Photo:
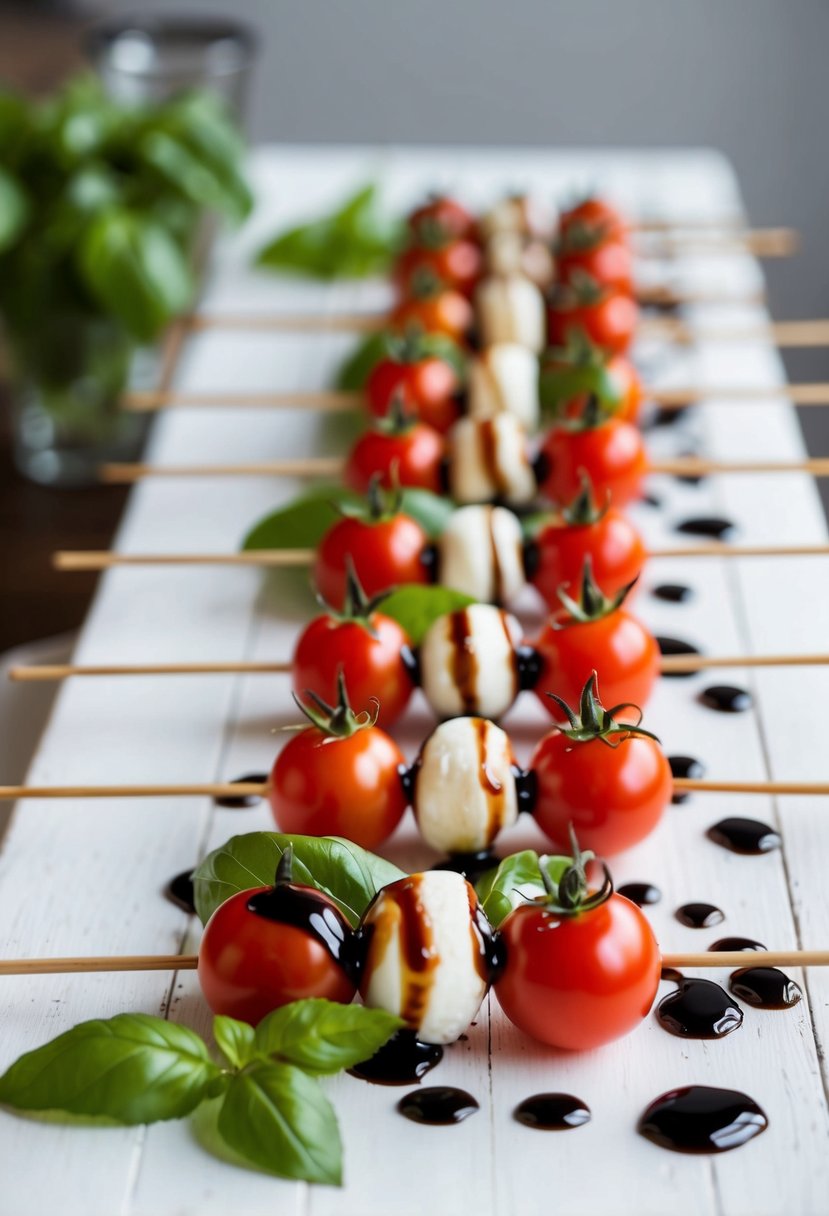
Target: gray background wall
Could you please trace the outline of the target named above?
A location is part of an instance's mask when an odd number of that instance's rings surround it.
[[[261,30],[261,52],[252,96],[251,127],[254,139],[298,141],[368,141],[649,146],[714,145],[734,161],[755,224],[791,223],[804,234],[804,254],[788,262],[768,264],[773,313],[779,318],[829,315],[829,240],[827,236],[829,89],[829,4],[822,0],[591,0],[281,0],[144,0],[142,4],[119,2],[91,6],[108,12],[211,11],[253,22]],[[794,353],[788,360],[792,378],[829,378],[829,352]],[[829,426],[816,410],[806,420],[811,446],[829,453]]]

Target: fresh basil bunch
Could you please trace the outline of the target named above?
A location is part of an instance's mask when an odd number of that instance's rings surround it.
[[[204,211],[218,212],[237,222],[246,216],[253,202],[242,171],[243,142],[216,96],[194,92],[160,104],[126,108],[106,97],[97,81],[83,76],[46,101],[30,102],[10,93],[0,93],[0,310],[18,359],[28,371],[40,372],[51,339],[43,340],[48,328],[64,316],[111,320],[133,341],[150,342],[170,320],[189,307],[193,296],[192,239]],[[60,369],[46,367],[56,377]]]

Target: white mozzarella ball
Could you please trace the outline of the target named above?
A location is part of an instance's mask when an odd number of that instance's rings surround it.
[[[555,278],[555,262],[551,249],[543,240],[529,239],[517,233],[505,231],[497,233],[490,238],[486,247],[486,266],[489,273],[496,276],[525,276],[542,289],[548,288]]]
[[[521,642],[521,626],[514,616],[491,605],[473,604],[466,608],[439,618],[429,628],[419,648],[420,679],[423,692],[438,717],[448,718],[471,714],[496,720],[512,705],[519,691],[519,679],[516,649]]]
[[[477,320],[482,346],[488,346],[500,342],[515,342],[540,354],[546,344],[546,309],[543,295],[539,287],[524,275],[512,274],[485,279],[478,288],[475,299]]]
[[[515,761],[508,735],[491,721],[478,717],[461,717],[440,724],[425,742],[418,757],[413,805],[421,835],[435,849],[449,853],[478,852],[488,849],[502,828],[512,826],[519,814],[514,768]]]
[[[487,419],[464,418],[455,424],[448,438],[448,475],[450,496],[459,504],[484,503],[495,499],[517,505],[531,503],[537,494],[537,484],[530,458],[526,432],[518,420],[510,414],[502,413]]]
[[[431,871],[405,877],[381,890],[362,920],[367,935],[367,949],[360,989],[365,1004],[400,1016],[423,1042],[442,1044],[456,1040],[475,1018],[488,987],[492,932],[479,908],[474,890],[460,874],[449,871]]]
[[[484,603],[508,603],[516,597],[526,584],[523,557],[523,538],[519,521],[511,511],[500,506],[472,505],[456,509],[437,542],[438,564],[438,580],[440,584],[462,592]]]
[[[502,233],[517,233],[523,236],[545,237],[551,235],[553,228],[553,216],[551,211],[536,198],[523,194],[515,194],[501,199],[483,215],[480,224],[480,231],[485,240]]]
[[[480,356],[471,360],[469,367],[468,392],[468,415],[475,419],[489,418],[502,413],[508,413],[515,417],[529,433],[538,429],[540,411],[538,358],[529,349],[514,343],[499,343],[487,348]]]

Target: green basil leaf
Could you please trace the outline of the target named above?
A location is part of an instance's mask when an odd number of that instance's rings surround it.
[[[267,1056],[277,1056],[312,1074],[333,1074],[371,1058],[404,1023],[400,1018],[379,1009],[370,1009],[360,1005],[345,1005],[323,999],[304,999],[284,1006],[267,1015],[255,1029],[255,1043],[257,1051]]]
[[[11,174],[0,168],[0,253],[12,246],[24,228],[29,210],[27,199],[21,186]]]
[[[225,1015],[215,1015],[213,1022],[213,1034],[218,1047],[233,1066],[239,1068],[243,1067],[254,1057],[254,1031],[250,1025]]]
[[[476,602],[473,598],[463,593],[437,585],[406,585],[392,592],[381,601],[379,608],[381,612],[397,621],[405,631],[414,645],[419,645],[435,620],[447,614],[464,608]]]
[[[251,209],[251,197],[241,179],[218,170],[186,145],[164,130],[150,130],[142,137],[139,153],[143,161],[154,168],[178,192],[200,206],[230,215],[237,220],[243,219]]]
[[[283,1177],[339,1185],[342,1178],[342,1148],[336,1114],[317,1081],[292,1065],[263,1060],[254,1062],[231,1080],[218,1117],[218,1130],[227,1145],[246,1160],[271,1173]]]
[[[0,1079],[0,1103],[25,1111],[58,1111],[91,1116],[105,1116],[125,1125],[138,1124],[183,1117],[197,1107],[222,1071],[209,1058],[206,1046],[199,1036],[187,1028],[148,1014],[120,1014],[110,1019],[85,1022],[17,1060]]]
[[[445,529],[451,516],[457,508],[455,503],[450,499],[427,490],[407,487],[402,490],[401,510],[417,521],[431,539],[440,536]]]
[[[336,486],[320,486],[258,521],[244,539],[242,545],[242,550],[316,548],[326,531],[340,518],[337,506],[356,505],[362,501],[359,495]]]
[[[78,248],[78,266],[87,286],[100,305],[119,318],[133,335],[142,340],[150,340],[173,318],[185,310],[192,300],[193,282],[189,266],[180,248],[163,227],[135,213],[119,210],[102,212],[89,226]]]
[[[169,143],[159,142],[150,155],[157,158],[156,166],[172,185],[176,184],[174,177],[177,164],[183,174],[176,185],[195,202],[220,210],[238,222],[247,216],[252,208],[253,198],[243,172],[244,143],[225,105],[217,95],[206,92],[194,92],[176,98],[157,114],[147,134],[165,136]]]
[[[396,866],[348,841],[332,837],[315,837],[264,832],[256,832],[233,837],[226,844],[210,853],[196,869],[193,876],[195,905],[200,918],[204,924],[217,907],[236,892],[272,885],[277,866],[284,850],[289,844],[293,846],[293,872],[295,881],[315,887],[331,897],[354,928],[379,889],[404,875]]]
[[[533,850],[524,850],[503,859],[498,866],[484,874],[475,887],[484,912],[493,926],[497,928],[511,911],[521,903],[544,894],[545,890],[539,867],[544,865],[554,882],[558,883],[563,873],[572,863],[572,858],[548,855],[541,857]]]
[[[551,367],[542,366],[539,375],[539,396],[542,412],[557,414],[562,404],[584,394],[596,394],[602,402],[617,403],[620,399],[619,388],[606,368],[600,365]]]
[[[365,387],[370,374],[376,364],[387,356],[387,335],[381,331],[369,335],[360,341],[352,353],[347,357],[337,372],[335,383],[337,389],[347,392],[361,392]]]

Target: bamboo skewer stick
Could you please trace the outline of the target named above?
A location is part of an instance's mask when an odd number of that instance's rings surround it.
[[[58,551],[53,554],[53,567],[59,570],[70,572],[99,571],[115,567],[169,565],[213,565],[270,568],[291,568],[308,567],[313,563],[315,555],[312,549],[282,550],[261,549],[231,553],[180,553],[136,554],[105,550],[97,551]],[[777,545],[770,544],[753,546],[711,542],[706,544],[658,548],[649,552],[649,558],[669,558],[726,557],[730,558],[828,556],[829,544]]]
[[[340,475],[346,463],[341,457],[300,457],[279,460],[252,462],[239,464],[163,465],[140,463],[111,463],[100,466],[100,479],[107,484],[129,484],[148,478],[167,477],[225,477],[248,476],[310,478]],[[829,458],[812,458],[795,461],[762,460],[744,461],[717,461],[694,457],[681,457],[651,462],[649,473],[683,476],[701,476],[723,474],[766,473],[804,473],[821,478],[829,476]]]
[[[198,955],[146,954],[141,955],[33,958],[16,960],[0,958],[0,975],[17,975],[196,970],[198,963]],[[829,965],[829,950],[793,950],[776,951],[760,950],[756,951],[688,952],[667,953],[662,956],[662,965],[667,968],[738,969],[749,967],[804,967]]]
[[[729,232],[684,232],[673,230],[652,231],[646,235],[646,239],[635,251],[637,257],[659,257],[677,254],[724,254],[749,253],[760,258],[776,258],[792,256],[799,249],[799,236],[795,230],[785,227],[777,227]]]
[[[639,336],[649,338],[656,337],[675,341],[683,344],[718,341],[763,341],[771,343],[780,348],[794,348],[823,347],[829,345],[829,319],[821,319],[798,321],[769,322],[740,326],[719,326],[715,328],[692,325],[678,318],[666,317],[644,317],[640,321],[636,331]]]
[[[81,665],[69,664],[35,665],[20,665],[9,669],[8,678],[14,682],[54,682],[76,677],[229,674],[256,675],[288,674],[292,668],[291,662],[283,660],[270,662],[249,661],[167,662],[162,663]],[[750,668],[817,666],[829,665],[829,653],[823,654],[783,654],[734,656],[670,655],[661,657],[660,668],[663,673],[692,673],[699,670],[741,667]]]

